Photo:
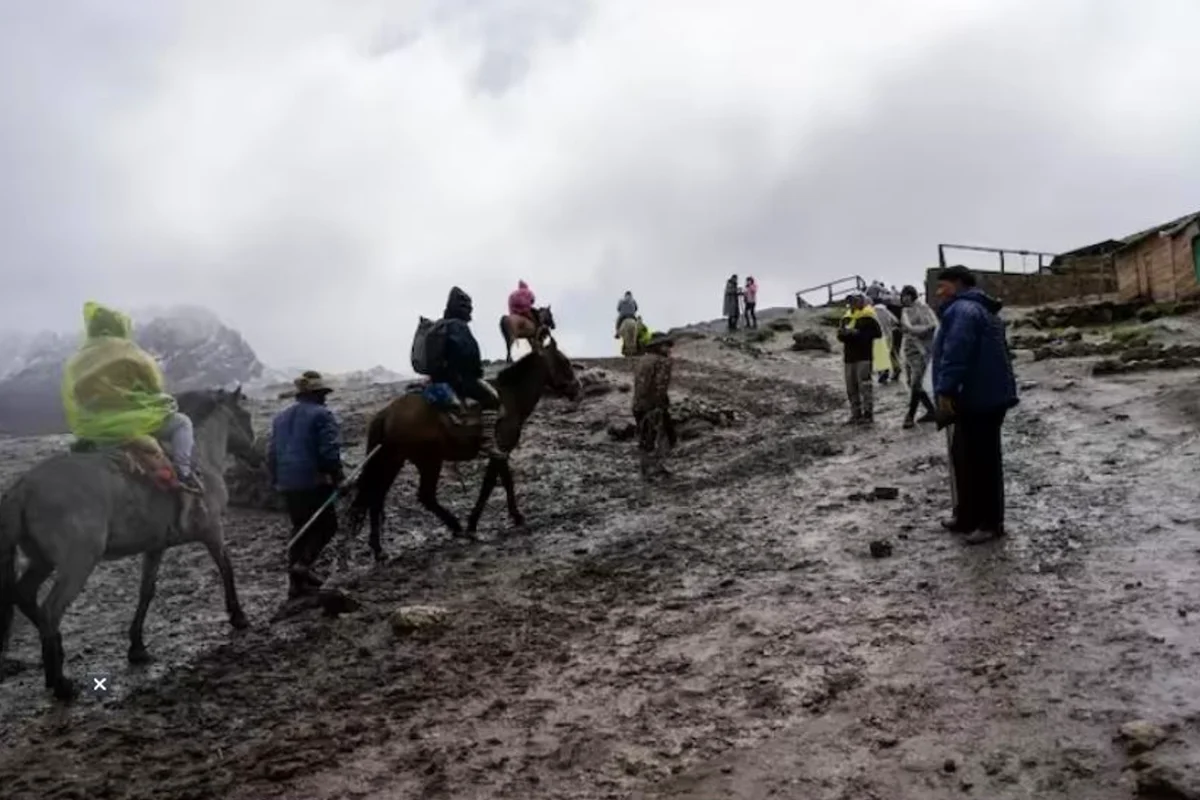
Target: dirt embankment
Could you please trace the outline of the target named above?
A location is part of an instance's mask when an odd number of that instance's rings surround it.
[[[35,638],[22,626],[12,654],[24,668],[0,684],[0,784],[12,798],[391,798],[907,798],[1200,797],[1192,767],[1200,734],[1200,650],[1192,621],[1200,612],[1200,548],[1194,490],[1200,398],[1189,370],[1091,377],[1089,359],[1017,357],[1024,399],[1007,426],[1010,537],[999,543],[968,549],[936,524],[947,503],[944,436],[929,429],[901,430],[903,388],[880,388],[876,430],[845,429],[837,354],[793,351],[792,331],[756,341],[702,334],[680,344],[676,396],[696,422],[671,461],[676,476],[655,488],[638,483],[628,421],[627,361],[588,361],[590,395],[577,407],[553,400],[540,408],[513,463],[528,530],[507,531],[501,492],[491,501],[479,543],[453,542],[417,504],[411,474],[392,493],[385,545],[394,560],[373,569],[363,541],[354,543],[350,591],[363,608],[333,619],[306,614],[270,623],[283,597],[283,520],[266,511],[234,510],[228,523],[241,590],[255,627],[236,636],[226,627],[214,570],[198,548],[168,555],[146,636],[160,663],[142,672],[124,665],[125,632],[136,596],[137,562],[104,565],[70,615],[63,631],[72,674],[108,673],[112,691],[55,711],[42,691]],[[480,470],[469,464],[443,482],[443,498],[459,513],[469,509]],[[394,627],[397,607],[426,603],[446,610],[429,625]],[[49,445],[24,439],[7,443],[9,473]],[[380,398],[348,399],[347,418],[363,417]],[[796,331],[818,327],[798,316]]]

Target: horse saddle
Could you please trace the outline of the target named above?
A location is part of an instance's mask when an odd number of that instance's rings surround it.
[[[134,479],[149,483],[156,488],[165,492],[176,492],[180,487],[178,476],[164,444],[152,436],[141,436],[119,444],[102,446],[92,441],[84,439],[76,440],[70,449],[75,452],[105,452],[123,473]]]

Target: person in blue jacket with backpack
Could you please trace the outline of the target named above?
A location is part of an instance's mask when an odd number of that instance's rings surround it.
[[[976,287],[976,277],[964,266],[952,266],[939,272],[937,284],[940,324],[932,346],[933,380],[939,425],[954,424],[951,449],[958,504],[951,519],[942,522],[949,531],[966,534],[966,542],[973,544],[1004,536],[1004,481],[1000,432],[1007,412],[1019,402],[1006,339],[1005,326],[998,314],[1003,304]]]
[[[447,384],[459,398],[477,401],[481,408],[481,452],[491,458],[504,458],[507,454],[498,448],[496,432],[502,406],[500,398],[494,387],[483,378],[483,368],[480,348],[469,326],[473,313],[473,301],[463,290],[456,286],[450,290],[443,317],[430,329],[426,342],[430,381]]]

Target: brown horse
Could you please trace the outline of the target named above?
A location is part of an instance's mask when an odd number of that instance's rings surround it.
[[[508,314],[500,317],[500,329],[506,345],[506,363],[512,363],[512,346],[516,340],[523,339],[529,342],[532,348],[537,349],[542,343],[543,339],[555,329],[555,321],[549,305],[542,308],[534,308],[533,313],[537,323],[525,316],[514,314]]]
[[[478,406],[468,406],[459,421],[452,420],[448,414],[431,406],[420,393],[412,393],[395,398],[372,418],[368,429],[367,454],[380,444],[380,450],[366,465],[356,484],[357,490],[351,507],[349,520],[352,533],[358,533],[367,515],[370,521],[369,545],[377,561],[382,560],[381,534],[386,495],[406,462],[413,462],[419,473],[418,501],[441,520],[456,537],[464,531],[457,517],[438,502],[436,494],[442,467],[446,461],[458,462],[476,459],[480,454],[481,434]],[[498,441],[509,451],[517,446],[522,429],[546,389],[575,401],[579,397],[580,387],[569,358],[559,350],[552,336],[547,345],[502,370],[491,382],[499,394],[504,410],[498,426]],[[488,461],[478,499],[469,517],[466,532],[472,535],[498,478],[505,489],[509,514],[514,525],[520,527],[525,522],[517,507],[511,470],[507,460],[493,458]]]

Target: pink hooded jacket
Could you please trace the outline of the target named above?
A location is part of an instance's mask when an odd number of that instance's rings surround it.
[[[531,312],[535,303],[535,295],[524,280],[518,282],[518,288],[509,295],[508,301],[509,313],[525,315]]]
[[[743,290],[745,301],[752,304],[756,302],[758,287],[757,282],[752,278],[748,278],[745,286]]]

